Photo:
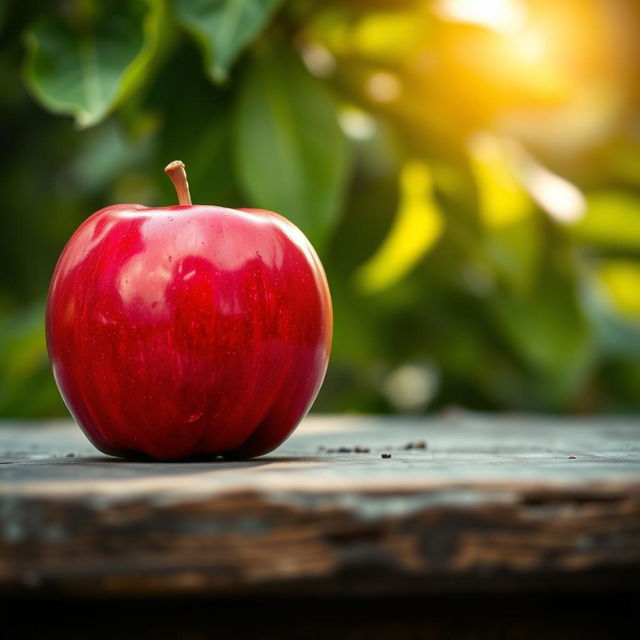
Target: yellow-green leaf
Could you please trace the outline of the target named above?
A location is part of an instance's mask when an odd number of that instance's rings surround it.
[[[621,315],[640,320],[640,261],[627,259],[611,259],[602,261],[597,271],[598,278],[613,306]]]
[[[585,215],[577,222],[569,227],[571,233],[576,239],[595,246],[617,249],[636,250],[640,248],[640,197],[620,191],[604,191],[588,194],[587,199],[587,207]]]
[[[393,226],[382,244],[377,251],[355,274],[357,286],[364,292],[373,293],[385,290],[403,278],[435,244],[441,236],[444,225],[444,218],[433,198],[431,174],[427,165],[417,159],[406,163],[402,169],[400,177],[400,203]]]
[[[498,228],[511,225],[524,219],[531,215],[533,208],[531,200],[523,187],[511,162],[504,142],[489,134],[484,133],[474,136],[469,145],[469,152],[472,168],[477,184],[481,219],[488,228]]]

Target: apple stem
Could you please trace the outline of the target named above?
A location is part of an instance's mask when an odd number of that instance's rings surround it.
[[[173,183],[177,193],[179,205],[191,205],[192,203],[184,164],[182,161],[176,160],[167,165],[164,170]]]

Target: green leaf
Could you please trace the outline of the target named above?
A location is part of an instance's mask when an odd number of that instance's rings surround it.
[[[160,27],[164,12],[164,3],[160,0],[132,0],[126,3],[99,3],[90,14],[70,17],[57,14],[38,20],[26,33],[27,55],[25,65],[26,82],[35,97],[51,112],[73,116],[80,127],[89,127],[99,122],[119,103],[132,93],[144,79],[150,62],[160,43]]]
[[[517,173],[512,148],[503,140],[486,132],[473,136],[468,149],[471,169],[474,176],[478,195],[479,216],[483,227],[481,239],[477,244],[481,252],[503,281],[516,293],[524,294],[531,287],[536,275],[541,248],[540,228],[533,203],[522,184]]]
[[[230,67],[241,52],[260,32],[274,13],[281,0],[174,0],[175,10],[178,20],[194,37],[200,46],[205,59],[207,73],[215,83],[226,79]]]
[[[5,24],[6,19],[9,12],[9,0],[2,0],[0,3],[0,30],[1,32]]]
[[[537,285],[526,298],[512,296],[493,299],[490,309],[499,332],[534,376],[536,384],[531,387],[531,394],[542,394],[546,396],[544,404],[559,408],[566,405],[584,380],[593,361],[594,349],[592,328],[577,294],[575,279],[563,270],[547,265],[540,275]]]
[[[236,137],[236,154],[240,183],[257,207],[277,211],[299,226],[317,248],[322,245],[337,221],[342,206],[349,165],[349,153],[347,143],[337,123],[334,102],[320,83],[308,73],[300,61],[291,51],[271,48],[255,59],[244,81],[239,98]]]
[[[635,250],[640,248],[640,198],[636,195],[621,191],[603,191],[587,195],[587,209],[584,217],[574,224],[568,227],[571,234],[577,239],[595,246],[614,249]]]
[[[108,188],[119,178],[148,163],[149,139],[135,140],[127,136],[120,121],[116,119],[109,119],[84,134],[70,164],[77,190],[90,194],[94,194]]]
[[[177,108],[171,111],[165,124],[160,132],[158,143],[158,165],[165,163],[174,158],[178,158],[185,163],[193,202],[232,206],[235,202],[230,199],[236,185],[234,176],[233,165],[230,161],[232,108],[230,110],[228,95],[215,95],[209,100],[200,100],[197,107],[192,107],[187,119]],[[159,178],[161,189],[161,202],[170,203],[175,200],[175,188],[162,174]],[[208,82],[208,88],[214,89]]]
[[[486,260],[496,272],[497,277],[516,294],[526,295],[534,285],[541,257],[543,242],[539,220],[532,216],[513,223],[507,226],[486,230],[482,241],[478,244]]]
[[[62,402],[55,385],[47,355],[44,330],[44,305],[40,303],[22,308],[6,316],[0,316],[0,415],[15,417],[27,417],[60,415],[65,413]]]

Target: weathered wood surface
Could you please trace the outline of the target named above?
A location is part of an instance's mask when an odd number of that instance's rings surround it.
[[[454,412],[432,419],[394,419],[363,417],[309,417],[279,450],[263,458],[246,462],[204,461],[169,463],[117,460],[97,453],[72,423],[6,424],[0,427],[0,588],[9,593],[65,593],[113,595],[276,593],[368,593],[474,591],[541,588],[637,588],[640,584],[640,421],[628,419],[567,420]],[[425,440],[428,448],[404,447]]]

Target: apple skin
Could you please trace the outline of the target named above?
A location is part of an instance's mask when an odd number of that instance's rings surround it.
[[[194,205],[149,208],[139,205],[115,205],[96,212],[79,227],[62,252],[51,281],[46,312],[47,347],[56,382],[67,407],[89,439],[101,452],[120,457],[150,456],[164,461],[217,454],[233,458],[249,458],[267,453],[281,444],[307,413],[320,388],[326,372],[332,336],[332,310],[329,290],[321,262],[310,243],[296,226],[278,214],[263,210]]]

